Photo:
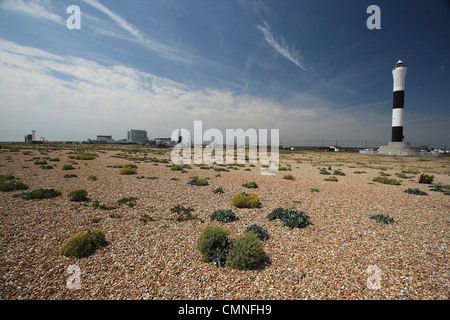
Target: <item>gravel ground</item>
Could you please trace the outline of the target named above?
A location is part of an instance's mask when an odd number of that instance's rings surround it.
[[[0,151],[0,174],[12,174],[31,186],[28,192],[40,188],[56,188],[62,191],[62,196],[44,200],[26,200],[11,196],[22,191],[0,192],[0,299],[280,299],[449,299],[449,259],[447,250],[449,245],[450,197],[440,192],[429,191],[429,185],[418,184],[418,174],[406,174],[411,177],[398,186],[370,182],[381,172],[390,173],[392,178],[403,169],[415,169],[435,176],[434,182],[450,185],[450,157],[418,158],[371,156],[356,154],[306,151],[281,154],[281,166],[291,165],[292,171],[280,171],[274,176],[260,176],[259,165],[221,173],[194,166],[185,173],[170,170],[165,163],[139,162],[136,175],[120,175],[120,169],[111,166],[132,162],[117,156],[121,150],[109,149],[98,153],[99,158],[94,160],[76,160],[75,170],[63,171],[62,166],[69,163],[69,149],[22,146],[20,152],[9,152],[4,146]],[[260,269],[243,271],[202,262],[196,246],[199,236],[206,225],[220,225],[231,230],[230,238],[238,236],[250,225],[255,223],[267,229],[271,237],[263,243],[268,259]],[[95,228],[104,229],[108,244],[88,257],[79,259],[63,257],[58,250],[66,239],[78,232]],[[311,217],[313,224],[303,229],[284,227],[279,220],[269,221],[265,216],[278,206],[303,211]],[[76,188],[86,188],[90,199],[111,207],[121,197],[136,197],[136,207],[122,205],[111,211],[92,208],[92,202],[83,204],[70,202],[66,195]],[[261,208],[239,209],[232,207],[230,199],[236,192],[256,192],[262,204]],[[202,219],[179,222],[170,219],[176,216],[169,209],[176,205],[193,208],[195,214]],[[232,209],[240,219],[226,224],[210,220],[210,214],[216,209]],[[70,275],[67,271],[68,265],[77,265],[81,272],[81,289],[67,289],[66,282]],[[48,163],[57,166],[52,170],[44,170],[33,164],[32,157],[58,157],[61,161]],[[346,176],[337,176],[338,182],[323,181],[329,176],[319,175],[319,167],[343,170]],[[209,186],[188,186],[189,176],[210,177]],[[369,217],[375,214],[390,215],[395,221],[392,225],[378,223]],[[170,150],[164,154],[152,153],[147,149],[149,158],[170,159]],[[408,188],[417,188],[428,193],[426,197],[403,192]],[[259,188],[247,189],[241,184],[256,181]],[[145,223],[139,220],[144,213],[156,220]],[[378,287],[371,286],[370,278],[378,277]],[[225,194],[215,194],[211,191],[221,186]],[[292,174],[297,180],[282,179],[285,174]],[[90,174],[97,175],[98,181],[87,181]],[[76,178],[62,178],[66,174],[77,174]],[[150,179],[136,179],[141,176],[158,178]],[[32,154],[22,154],[28,147]],[[93,223],[92,218],[100,218],[99,223]],[[131,154],[143,157],[143,153]]]

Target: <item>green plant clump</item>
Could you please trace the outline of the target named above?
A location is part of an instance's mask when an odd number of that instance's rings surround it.
[[[376,220],[379,223],[392,224],[394,221],[394,219],[388,215],[378,214],[377,215],[373,215],[369,218]]]
[[[102,230],[94,229],[81,232],[67,239],[65,243],[60,247],[60,252],[65,256],[70,257],[74,257],[78,258],[85,257],[90,255],[98,248],[102,246],[106,245],[105,234]]]
[[[390,179],[390,178],[383,176],[385,177],[379,176],[381,177],[376,177],[372,179],[373,182],[377,182],[385,184],[394,185],[401,185],[401,184],[398,180],[394,179]]]
[[[252,231],[247,231],[242,235],[237,237],[230,245],[230,246],[226,262],[229,266],[239,269],[254,269],[260,267],[265,258],[265,253],[262,242],[256,233]]]
[[[223,194],[224,192],[224,190],[220,187],[219,187],[213,190],[214,195],[215,194]]]
[[[267,218],[270,220],[280,219],[283,225],[292,228],[296,227],[299,228],[304,228],[311,224],[309,216],[302,211],[298,212],[290,209],[277,208],[267,215]]]
[[[207,262],[214,261],[217,267],[224,267],[227,259],[229,243],[228,235],[230,234],[230,230],[217,226],[208,226],[203,229],[202,233],[199,238],[197,244],[197,248],[200,252],[202,256],[202,261]]]
[[[69,191],[68,197],[70,201],[80,202],[82,201],[86,201],[88,200],[87,196],[88,194],[86,190],[84,189],[77,189],[70,192]]]
[[[67,165],[63,165],[62,170],[71,170],[75,169],[72,165],[66,164]]]
[[[209,184],[208,180],[205,178],[200,178],[197,176],[193,176],[190,181],[187,182],[187,184],[198,186],[205,186]]]
[[[238,216],[231,210],[218,209],[211,214],[210,219],[213,220],[226,223],[231,222],[235,220],[238,220]]]
[[[96,181],[97,179],[98,178],[94,175],[89,175],[88,177],[88,181]]]
[[[247,188],[258,188],[258,186],[256,182],[252,181],[251,182],[245,183],[241,186],[243,186]]]
[[[429,194],[417,188],[414,189],[410,188],[409,188],[404,191],[404,192],[409,194],[420,195],[427,195]]]
[[[246,228],[246,231],[252,231],[256,233],[260,240],[264,241],[268,239],[269,237],[268,231],[259,225],[254,224]]]
[[[13,175],[0,175],[0,191],[7,192],[17,190],[26,190],[30,187],[27,184],[23,183],[20,179],[16,179]]]
[[[338,180],[335,176],[331,176],[330,178],[323,179],[326,181],[338,182]]]
[[[125,165],[121,170],[120,169],[121,174],[129,175],[132,174],[136,174],[137,172],[136,168],[128,166]]]
[[[344,174],[341,170],[334,170],[333,175],[345,176],[345,172]]]
[[[183,206],[177,205],[170,209],[171,212],[177,214],[176,221],[181,221],[196,220],[200,220],[203,224],[203,220],[197,217],[197,215],[193,215],[192,212],[195,210],[192,208],[184,208]]]
[[[431,175],[421,174],[419,177],[418,183],[427,184],[432,184],[434,177],[434,175]]]
[[[231,202],[234,207],[241,208],[249,208],[260,207],[260,204],[258,196],[254,193],[247,194],[247,193],[240,193],[236,194],[232,197]]]
[[[293,175],[289,174],[290,175],[286,175],[282,178],[284,179],[289,180],[295,180],[295,177]]]
[[[48,199],[56,197],[60,195],[61,195],[61,191],[56,189],[44,189],[40,188],[42,189],[38,189],[31,192],[14,195],[13,197],[19,196],[23,199],[29,200],[32,199]]]
[[[326,175],[331,175],[330,171],[329,173],[325,168],[323,168],[319,170],[319,174]]]

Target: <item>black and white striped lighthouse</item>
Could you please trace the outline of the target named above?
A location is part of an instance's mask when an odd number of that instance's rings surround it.
[[[392,125],[392,142],[403,142],[403,123],[404,101],[405,79],[407,71],[407,67],[404,65],[403,61],[399,60],[396,64],[395,68],[392,70],[393,78],[393,102]]]

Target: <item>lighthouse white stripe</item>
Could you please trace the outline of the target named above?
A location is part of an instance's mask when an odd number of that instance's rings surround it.
[[[395,108],[394,110],[393,108],[392,121],[392,127],[404,126],[403,125],[403,113],[404,109],[402,108]]]

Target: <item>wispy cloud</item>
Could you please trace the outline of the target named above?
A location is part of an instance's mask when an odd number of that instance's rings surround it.
[[[54,13],[52,9],[52,3],[48,0],[34,0],[30,1],[18,0],[5,0],[0,3],[0,8],[18,13],[23,14],[37,18],[46,19],[61,24],[65,23],[62,17]]]
[[[155,51],[169,58],[175,58],[179,60],[184,60],[177,54],[177,50],[152,39],[151,39],[135,26],[127,21],[126,19],[115,13],[96,0],[81,0],[90,5],[100,11],[106,15],[118,25],[121,29],[125,31],[131,36],[130,40],[134,40],[139,44],[153,51]],[[107,30],[104,28],[100,28],[100,33],[113,36],[118,35],[113,32]]]
[[[267,22],[264,22],[264,26],[258,25],[258,29],[262,31],[265,39],[267,43],[281,55],[286,58],[292,62],[297,66],[304,71],[307,69],[300,63],[301,57],[298,51],[293,48],[289,48],[289,47],[285,42],[283,38],[281,38],[281,43],[277,42],[274,37],[270,27]]]

